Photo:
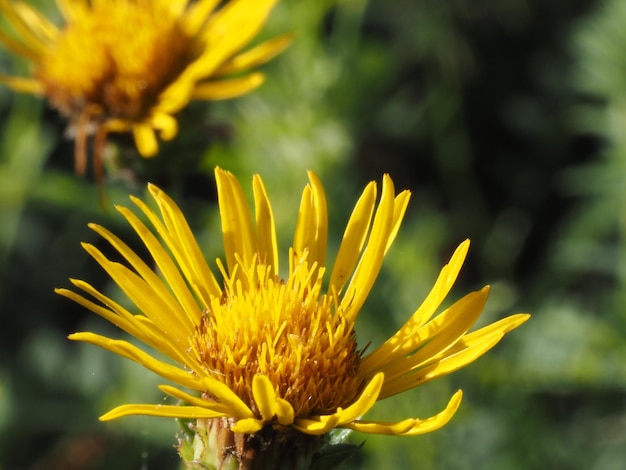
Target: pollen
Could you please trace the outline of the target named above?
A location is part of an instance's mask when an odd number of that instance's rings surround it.
[[[277,393],[292,405],[296,418],[333,412],[339,407],[346,407],[353,403],[364,385],[358,375],[360,358],[353,326],[340,312],[337,300],[333,295],[321,294],[323,269],[318,269],[316,264],[309,265],[305,260],[294,261],[292,271],[286,281],[271,274],[271,268],[255,260],[248,268],[237,265],[242,269],[226,279],[223,297],[214,299],[204,312],[202,320],[193,339],[192,349],[209,374],[224,383],[240,397],[258,415],[250,386],[255,375],[267,376],[277,388]]]

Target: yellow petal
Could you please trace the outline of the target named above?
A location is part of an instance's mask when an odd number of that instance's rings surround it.
[[[260,73],[254,73],[246,76],[226,80],[203,82],[197,83],[192,94],[192,98],[196,100],[222,100],[229,99],[240,96],[249,92],[260,86],[264,81],[264,75]]]
[[[339,416],[335,415],[321,416],[316,419],[296,419],[294,422],[293,427],[297,430],[306,434],[315,435],[322,435],[327,433],[336,427],[339,421]]]
[[[275,414],[274,406],[277,396],[270,380],[266,377],[257,375],[253,379],[252,389],[254,398],[262,418],[267,422],[271,421]]]
[[[198,32],[205,24],[210,15],[217,7],[221,0],[200,0],[193,3],[189,8],[185,18],[184,17],[186,27],[191,36],[196,36]]]
[[[237,433],[248,434],[253,434],[259,431],[263,428],[265,424],[264,420],[260,420],[255,418],[248,418],[239,420],[231,427],[232,431]]]
[[[251,214],[242,187],[232,173],[216,168],[215,172],[222,229],[226,259],[228,267],[231,274],[237,262],[236,255],[241,256],[245,265],[248,266],[257,252],[256,238],[253,230]]]
[[[303,192],[294,236],[293,247],[296,257],[300,257],[308,250],[307,261],[311,264],[315,262],[321,267],[325,265],[325,260],[328,232],[328,221],[327,204],[323,187],[319,179],[313,172],[308,171],[309,183]]]
[[[376,368],[380,369],[386,364],[390,363],[393,359],[388,357],[391,353],[398,345],[412,338],[415,331],[427,322],[439,307],[449,292],[453,285],[463,264],[469,248],[469,240],[465,240],[455,251],[447,265],[443,267],[433,287],[424,301],[407,322],[390,338],[382,345],[374,351],[364,357],[360,367],[364,374],[368,374]]]
[[[140,123],[133,126],[132,130],[137,148],[140,155],[147,158],[155,156],[158,151],[158,145],[154,131],[152,127],[143,123]]]
[[[319,435],[327,433],[336,427],[345,425],[352,422],[367,412],[376,402],[382,386],[384,382],[384,374],[380,373],[373,377],[367,385],[359,397],[354,403],[344,410],[340,408],[334,414],[316,416],[309,419],[296,419],[294,423],[294,427],[304,433],[314,435]]]
[[[5,46],[11,51],[16,54],[24,57],[34,62],[38,61],[41,55],[41,53],[34,50],[27,45],[21,43],[15,40],[5,33],[0,30],[0,42]],[[12,77],[8,77],[1,80],[1,81],[6,82],[8,78],[14,78]],[[2,77],[6,77],[5,75],[1,75]]]
[[[267,376],[256,375],[253,379],[252,389],[255,402],[264,421],[271,422],[275,416],[281,425],[289,425],[293,423],[294,417],[294,411],[290,404],[285,400],[280,398],[276,393],[273,385]]]
[[[103,415],[98,419],[101,421],[108,421],[122,417],[132,415],[141,415],[172,418],[191,419],[210,419],[222,417],[227,415],[223,413],[217,412],[206,408],[194,406],[183,406],[140,404],[128,404],[117,407]]]
[[[421,420],[419,419],[411,419],[395,422],[355,421],[342,426],[357,431],[373,434],[379,434],[413,436],[423,434],[437,430],[449,422],[458,409],[462,399],[462,391],[458,390],[453,396],[444,410],[433,417]]]
[[[261,262],[270,264],[272,267],[272,274],[279,275],[279,261],[275,225],[273,213],[262,179],[257,174],[253,178],[253,191],[254,195],[256,224],[258,243],[258,248]]]
[[[186,14],[186,10],[188,6],[189,0],[168,0],[165,3],[170,9],[172,16],[179,18],[184,16]]]
[[[204,305],[209,305],[211,297],[217,297],[221,295],[222,289],[212,273],[184,216],[174,201],[156,186],[149,183],[148,188],[157,203],[165,224],[165,226],[145,203],[137,198],[131,196],[131,199],[149,219],[154,227],[161,236],[169,250],[171,250],[189,284]]]
[[[158,360],[131,344],[125,341],[111,339],[103,336],[88,332],[81,332],[68,335],[68,339],[76,341],[81,341],[96,345],[114,353],[138,363],[147,369],[171,381],[186,387],[194,389],[198,389],[199,380],[190,372],[179,368]]]
[[[328,291],[338,295],[344,287],[345,283],[353,272],[367,237],[376,200],[376,183],[372,181],[367,185],[356,204],[345,229],[342,241],[336,257],[331,276]]]
[[[440,354],[444,355],[446,351],[454,345],[471,327],[481,314],[488,296],[489,289],[487,287],[479,291],[468,294],[434,319],[415,332],[413,336],[397,346],[388,356],[385,361],[387,365],[381,368],[377,367],[374,371],[383,370],[386,378],[389,381],[421,367]]]
[[[393,228],[394,206],[394,188],[393,183],[389,175],[384,175],[383,181],[382,196],[377,208],[368,242],[344,295],[340,306],[344,310],[347,320],[354,321],[367,297],[375,280],[379,273],[388,239]]]
[[[353,421],[368,412],[377,401],[385,379],[384,373],[377,373],[367,385],[355,403],[354,403],[344,410],[339,411],[336,413],[339,418],[339,425]]]
[[[408,206],[409,201],[411,193],[407,189],[396,196],[394,203],[394,213],[392,225],[392,228],[388,236],[387,243],[385,249],[384,254],[386,254],[392,245],[398,232]]]
[[[159,330],[154,325],[150,320],[142,316],[133,316],[119,305],[99,292],[90,285],[80,280],[71,279],[71,282],[76,286],[89,294],[108,307],[106,308],[96,304],[76,293],[65,289],[56,289],[55,292],[72,300],[104,318],[136,338],[157,350],[162,352],[177,361],[184,362],[189,357],[185,349],[180,347],[180,344],[173,342]]]
[[[189,394],[169,385],[159,385],[158,389],[171,396],[189,404],[195,406],[209,409],[215,412],[226,414],[232,412],[229,408],[221,403],[212,400],[208,400]]]
[[[128,121],[116,118],[110,118],[104,123],[104,127],[106,128],[108,132],[113,133],[123,133],[132,132],[133,128],[132,123],[129,123]]]
[[[224,384],[210,377],[198,377],[197,375],[205,372],[197,369],[194,373],[176,367],[158,360],[126,341],[115,340],[91,333],[83,332],[69,335],[68,339],[87,342],[101,347],[114,353],[138,363],[147,369],[175,383],[188,388],[208,393],[229,409],[229,416],[244,418],[253,418],[254,414],[237,395]]]
[[[137,334],[141,335],[140,331],[136,328],[131,314],[114,302],[83,281],[74,279],[69,280],[76,286],[96,297],[100,301],[108,305],[112,304],[121,309],[122,314],[120,314],[93,302],[74,292],[64,288],[56,288],[54,292],[71,300],[101,316],[133,336],[137,337]],[[141,336],[139,339],[144,340]]]
[[[124,207],[117,207],[118,211],[124,216],[144,243],[155,261],[157,266],[167,282],[167,287],[151,268],[123,242],[111,232],[103,227],[96,224],[89,224],[89,227],[104,238],[120,253],[146,282],[154,292],[153,296],[159,298],[164,304],[169,306],[172,312],[178,312],[177,320],[188,328],[188,334],[192,333],[201,315],[201,310],[176,266],[159,241],[134,214]],[[170,294],[171,290],[174,294],[175,298]]]
[[[168,141],[172,139],[177,135],[178,131],[178,125],[177,121],[174,117],[169,114],[162,112],[155,112],[153,116],[150,119],[150,123],[153,128],[159,131],[159,135],[163,140]]]
[[[173,114],[179,111],[191,101],[193,92],[199,78],[195,77],[194,70],[190,65],[186,70],[159,95],[157,108],[161,111],[168,114]]]
[[[28,26],[37,38],[39,42],[46,43],[50,45],[56,42],[60,34],[59,29],[45,17],[25,3],[21,2],[15,2],[14,7],[16,11]]]
[[[67,23],[71,23],[76,18],[84,14],[84,11],[87,7],[85,0],[56,0],[56,3],[63,17]]]
[[[36,95],[43,95],[44,91],[43,84],[39,80],[28,78],[16,77],[3,74],[0,74],[0,83],[3,83],[15,91],[29,93]],[[0,42],[4,42],[2,37],[2,33],[0,31]]]
[[[462,337],[460,341],[456,344],[448,351],[447,350],[446,355],[450,355],[484,341],[487,341],[494,337],[500,337],[516,328],[527,321],[531,316],[528,314],[515,314],[500,320],[468,334]]]
[[[162,288],[159,292],[155,292],[149,284],[139,276],[121,264],[109,261],[99,250],[92,245],[83,243],[84,249],[94,258],[139,310],[151,319],[163,330],[168,332],[168,336],[184,338],[193,333],[195,327],[182,309],[171,296],[166,288]]]
[[[237,55],[226,63],[218,68],[215,72],[214,76],[222,76],[245,71],[256,67],[272,59],[286,49],[293,40],[292,33],[287,35],[281,36],[265,42],[243,53]]]
[[[438,377],[451,373],[473,362],[492,348],[501,340],[504,334],[495,334],[482,341],[456,352],[447,351],[450,355],[444,353],[443,357],[424,367],[413,373],[405,375],[390,381],[385,384],[381,393],[381,399],[394,395],[423,384]]]
[[[227,3],[209,18],[203,39],[210,45],[202,56],[193,65],[195,74],[199,79],[213,74],[217,68],[252,40],[259,31],[277,0],[241,0]]]
[[[33,52],[36,59],[46,52],[46,46],[38,36],[34,33],[30,24],[25,18],[23,18],[16,8],[17,3],[6,0],[0,0],[0,10],[5,18],[18,34],[23,41],[27,49]]]

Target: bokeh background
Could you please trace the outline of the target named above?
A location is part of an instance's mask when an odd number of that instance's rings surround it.
[[[352,441],[366,445],[347,468],[499,469],[622,469],[626,460],[626,298],[626,3],[621,0],[282,0],[259,40],[290,30],[297,38],[288,51],[264,68],[269,78],[260,90],[235,101],[193,104],[181,114],[181,134],[152,160],[139,160],[128,137],[115,138],[108,150],[107,209],[101,208],[92,178],[78,179],[73,173],[73,144],[64,135],[64,121],[40,100],[0,89],[0,469],[176,469],[175,422],[166,419],[135,417],[102,424],[96,417],[119,403],[160,401],[159,379],[134,364],[92,346],[66,341],[68,333],[88,330],[122,337],[111,325],[53,293],[53,288],[69,286],[68,277],[84,278],[115,297],[116,289],[81,249],[80,240],[105,246],[85,225],[100,222],[137,246],[136,240],[111,205],[128,202],[128,194],[145,195],[145,181],[157,183],[182,205],[210,260],[221,254],[221,246],[212,170],[217,165],[235,172],[248,189],[252,173],[262,174],[275,207],[282,247],[288,247],[307,168],[317,172],[327,188],[331,220],[331,257],[339,242],[348,214],[365,183],[390,172],[398,189],[409,188],[413,194],[405,222],[357,325],[359,341],[376,345],[399,327],[418,306],[456,245],[466,238],[473,240],[469,258],[450,300],[490,283],[493,290],[481,324],[517,312],[532,312],[533,318],[480,360],[457,373],[378,404],[369,416],[387,420],[435,414],[458,387],[465,391],[462,407],[451,423],[436,433],[412,438],[354,435]],[[26,65],[0,50],[0,71],[26,74]],[[53,1],[32,2],[56,18]]]

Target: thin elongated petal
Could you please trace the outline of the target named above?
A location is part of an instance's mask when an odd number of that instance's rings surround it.
[[[294,417],[294,411],[289,403],[277,396],[274,386],[266,376],[260,376],[258,375],[254,377],[252,385],[253,395],[262,418],[267,422],[271,422],[275,416],[281,425],[289,425],[293,423]]]
[[[322,435],[327,433],[336,427],[339,421],[339,417],[336,415],[331,415],[325,418],[321,417],[318,419],[296,419],[293,426],[296,429],[304,433],[312,435]]]
[[[101,347],[140,364],[146,368],[171,381],[186,387],[209,393],[230,409],[230,415],[241,418],[248,418],[254,416],[252,412],[238,396],[224,384],[210,377],[197,377],[188,372],[158,360],[125,341],[115,340],[91,333],[76,333],[68,336],[70,340],[84,341]]]
[[[393,218],[392,227],[387,239],[387,244],[385,247],[384,254],[386,254],[392,245],[398,232],[406,211],[410,198],[411,193],[408,191],[403,191],[395,198],[394,203],[394,213]]]
[[[197,83],[200,79],[196,75],[191,67],[184,71],[178,79],[163,90],[158,99],[158,109],[163,112],[169,114],[174,114],[178,112],[182,109],[192,100],[194,91]],[[208,74],[202,79],[208,79],[212,75]]]
[[[242,419],[236,422],[231,428],[233,432],[241,433],[246,434],[253,434],[261,430],[265,426],[265,422],[260,419],[249,418],[245,419]]]
[[[342,426],[353,421],[367,412],[376,402],[382,386],[384,382],[384,374],[380,373],[373,377],[367,385],[359,397],[354,403],[344,410],[340,408],[334,414],[317,416],[313,419],[297,419],[294,424],[294,427],[308,434],[319,435],[327,433],[335,427]]]
[[[154,227],[161,235],[167,246],[173,253],[187,280],[196,294],[206,305],[210,302],[210,298],[221,295],[222,290],[209,267],[183,214],[172,200],[156,186],[149,184],[148,188],[158,205],[164,220],[165,226],[157,217],[143,202],[136,198],[130,198],[150,220]]]
[[[10,76],[4,74],[0,74],[0,83],[3,83],[12,89],[16,91],[34,94],[37,95],[41,95],[44,93],[43,84],[38,80],[34,79]],[[2,34],[0,31],[0,42],[5,42],[5,45],[7,45],[2,36]]]
[[[189,388],[198,388],[198,379],[189,372],[158,360],[128,342],[120,340],[114,340],[97,334],[85,332],[68,335],[68,339],[76,341],[81,341],[96,345],[138,363],[147,369],[152,371],[164,378]]]
[[[226,406],[213,400],[208,400],[190,394],[168,385],[159,385],[158,389],[171,396],[189,404],[190,405],[210,409],[216,412],[226,415],[230,414],[231,410]]]
[[[165,330],[178,337],[185,337],[192,331],[193,327],[187,319],[185,314],[179,306],[170,303],[163,297],[170,293],[164,290],[158,296],[147,282],[126,267],[118,263],[109,261],[103,254],[92,245],[88,244],[82,244],[85,249],[100,265],[118,285],[138,309],[160,325]]]
[[[136,337],[142,334],[133,321],[133,316],[124,309],[121,309],[123,313],[121,314],[109,309],[102,306],[88,300],[81,295],[67,289],[61,288],[57,288],[54,292],[68,298],[99,315],[128,333]],[[96,297],[100,301],[104,300],[109,305],[110,299],[101,294],[90,285],[81,280],[69,279],[74,285]],[[140,339],[145,341],[147,339],[140,336]]]
[[[183,17],[186,13],[187,8],[188,6],[189,0],[168,0],[167,4],[171,11],[174,16],[179,17]]]
[[[153,128],[144,124],[138,124],[133,127],[133,133],[136,145],[139,152],[142,156],[147,158],[156,156],[158,149],[158,143]]]
[[[488,296],[488,287],[483,290],[469,294],[417,331],[414,336],[408,339],[405,343],[399,344],[397,348],[389,354],[390,358],[385,361],[389,364],[382,369],[388,381],[412,371],[440,354],[444,354],[450,348],[469,330],[481,314]]]
[[[161,299],[164,304],[169,305],[172,311],[179,311],[181,316],[176,319],[187,327],[190,334],[201,314],[200,309],[175,265],[160,243],[137,217],[125,208],[118,207],[118,211],[122,213],[148,248],[167,283],[172,289],[176,298],[171,295],[169,290],[153,270],[142,261],[129,247],[107,229],[95,224],[89,224],[90,228],[107,240],[131,265],[146,282],[154,292],[153,296]]]
[[[308,252],[307,261],[310,263],[316,263],[320,266],[323,266],[325,261],[328,231],[328,217],[326,200],[323,188],[319,179],[314,173],[309,172],[309,183],[303,192],[300,207],[293,244],[293,249],[298,259],[306,252]]]
[[[270,60],[285,50],[289,46],[293,39],[293,34],[288,34],[265,42],[247,51],[237,55],[216,70],[214,76],[222,76],[241,72],[261,65]]]
[[[207,408],[195,406],[185,406],[153,404],[128,404],[117,407],[101,416],[98,420],[103,421],[108,421],[131,415],[141,415],[161,417],[189,419],[210,419],[228,416],[224,413],[216,412]]]
[[[234,98],[245,94],[257,88],[264,82],[265,78],[263,74],[259,73],[254,73],[246,76],[226,80],[203,82],[197,83],[193,89],[192,98],[198,100],[222,100]]]
[[[467,254],[469,247],[469,240],[465,240],[454,252],[449,263],[443,267],[433,287],[424,301],[402,328],[377,349],[364,357],[362,362],[361,369],[365,375],[376,368],[382,368],[386,364],[394,359],[389,356],[394,349],[408,340],[412,340],[415,334],[432,316],[439,307],[453,286]]]
[[[261,178],[255,175],[253,179],[253,187],[255,206],[256,225],[258,241],[258,248],[261,261],[269,264],[273,269],[273,274],[279,274],[279,263],[275,223],[272,209],[264,186]]]
[[[338,424],[341,425],[351,422],[362,416],[371,409],[378,399],[381,390],[385,380],[385,377],[383,373],[377,373],[366,386],[357,401],[344,410],[341,410],[336,413],[339,418]]]
[[[16,4],[8,0],[0,0],[0,9],[12,27],[17,31],[27,48],[33,52],[37,58],[46,52],[46,45],[41,40],[33,31],[27,20],[21,16],[16,7]]]
[[[388,397],[425,383],[436,378],[453,372],[473,362],[497,344],[502,338],[504,334],[497,334],[487,339],[449,355],[445,355],[440,359],[429,365],[391,381],[387,382],[381,392],[381,397]]]
[[[454,345],[450,350],[446,352],[446,355],[450,355],[484,341],[487,341],[494,337],[500,337],[516,328],[527,321],[531,316],[528,314],[515,314],[500,320],[463,336],[461,340]],[[438,355],[433,359],[439,359]]]
[[[191,5],[185,17],[185,21],[187,28],[192,34],[196,35],[206,23],[210,15],[218,6],[221,0],[199,0]]]
[[[241,186],[232,173],[216,168],[215,173],[222,226],[222,230],[227,263],[230,272],[232,272],[237,264],[236,255],[241,256],[244,261],[244,265],[249,265],[257,251],[256,237],[253,229],[251,213]]]
[[[275,414],[274,406],[277,396],[272,384],[266,377],[258,375],[254,377],[252,385],[253,394],[261,416],[267,422],[271,421]]]
[[[103,307],[92,302],[77,293],[64,289],[55,289],[55,292],[72,300],[106,319],[126,332],[150,346],[177,360],[181,361],[185,361],[184,352],[181,355],[180,347],[175,347],[167,336],[164,336],[161,331],[155,332],[156,328],[154,324],[147,325],[145,320],[149,321],[144,317],[132,315],[116,303],[99,292],[87,283],[71,279],[72,283],[76,286],[89,294],[107,306],[108,308]]]
[[[230,2],[209,18],[203,39],[212,46],[194,65],[194,72],[199,77],[205,77],[214,73],[217,68],[249,42],[259,31],[277,0],[258,0],[254,2]]]
[[[30,60],[35,61],[39,59],[40,53],[34,50],[27,45],[17,41],[5,33],[0,30],[0,43],[1,43],[14,53]],[[0,80],[6,83],[9,81],[6,79],[17,78],[8,76],[2,74],[0,77],[4,77]],[[19,91],[23,91],[18,88],[13,88]],[[33,81],[38,82],[37,80],[31,79]],[[43,89],[42,85],[39,86]]]
[[[60,10],[63,17],[69,23],[73,22],[76,18],[83,14],[85,9],[87,8],[87,3],[83,0],[56,0],[56,3]]]
[[[20,2],[13,5],[18,14],[30,28],[33,33],[38,38],[39,42],[53,44],[58,39],[60,31],[54,24],[45,17],[25,3]]]
[[[410,419],[396,422],[355,421],[342,426],[350,429],[371,434],[379,434],[396,435],[413,436],[435,431],[449,422],[459,408],[462,398],[462,391],[458,390],[453,396],[444,410],[433,417],[421,420],[419,419]]]
[[[383,181],[382,196],[377,208],[368,242],[344,296],[340,306],[344,310],[346,318],[354,321],[367,297],[380,269],[389,237],[393,228],[394,204],[394,189],[393,184],[389,176],[385,174]]]
[[[346,227],[343,237],[335,262],[331,276],[329,286],[329,291],[338,295],[353,272],[366,240],[368,234],[376,200],[376,182],[370,182],[366,187],[356,204]]]

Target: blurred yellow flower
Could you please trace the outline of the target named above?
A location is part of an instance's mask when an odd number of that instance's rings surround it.
[[[325,272],[328,224],[326,198],[320,182],[313,172],[303,192],[286,277],[281,275],[272,209],[260,176],[253,177],[254,211],[249,209],[242,187],[231,173],[219,169],[215,171],[226,261],[216,260],[221,282],[208,265],[179,207],[155,185],[148,188],[159,209],[154,211],[138,198],[130,197],[154,228],[150,229],[128,207],[117,208],[140,237],[152,257],[153,269],[110,231],[94,223],[90,227],[108,241],[128,265],[112,261],[90,243],[82,245],[137,307],[134,314],[81,279],[70,282],[94,300],[65,288],[56,292],[86,307],[183,367],[164,362],[124,340],[115,340],[89,332],[72,333],[68,338],[95,344],[138,363],[181,387],[199,392],[199,396],[169,385],[159,386],[165,394],[181,400],[187,405],[129,404],[120,406],[100,417],[105,421],[128,415],[147,415],[196,419],[228,418],[220,421],[235,433],[253,434],[267,428],[321,436],[338,427],[369,433],[415,435],[435,430],[448,422],[460,406],[461,390],[453,395],[444,411],[427,419],[410,418],[399,422],[368,421],[360,418],[379,400],[398,394],[469,364],[497,344],[504,335],[530,318],[525,314],[512,315],[468,334],[481,312],[488,296],[488,287],[468,295],[433,317],[451,288],[464,261],[470,242],[462,242],[442,271],[428,297],[399,330],[383,344],[367,354],[356,343],[355,322],[401,224],[411,194],[407,191],[396,194],[390,176],[384,175],[379,203],[375,181],[367,184],[347,224],[332,270]]]
[[[215,100],[231,98],[247,93],[263,82],[262,73],[240,74],[272,58],[288,45],[290,38],[286,36],[271,40],[245,52],[239,53],[257,34],[277,0],[231,0],[223,4],[217,0],[56,0],[65,22],[64,26],[59,28],[37,11],[23,2],[0,0],[0,10],[15,34],[0,31],[0,42],[13,52],[29,60],[33,67],[32,78],[0,75],[0,81],[16,91],[42,95],[70,121],[69,129],[76,142],[76,171],[83,175],[86,166],[88,137],[94,135],[94,165],[97,178],[101,180],[102,150],[109,132],[132,132],[139,152],[143,157],[151,157],[159,151],[155,131],[165,140],[173,139],[178,130],[174,115],[192,100]]]

